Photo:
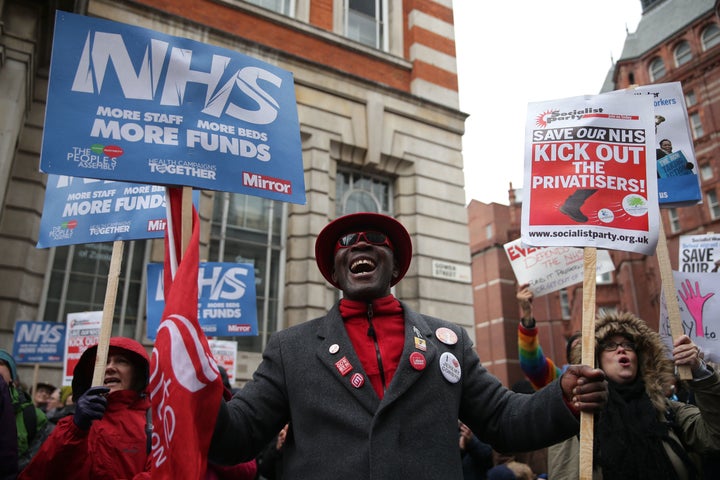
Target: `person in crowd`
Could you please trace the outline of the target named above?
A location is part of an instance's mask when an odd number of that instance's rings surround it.
[[[59,400],[58,402],[59,406],[53,410],[48,410],[47,415],[49,421],[55,424],[62,418],[70,415],[74,415],[75,411],[75,405],[72,400],[72,386],[64,386],[58,389],[59,393]]]
[[[48,401],[47,406],[45,412],[48,417],[58,409],[61,407],[60,398],[61,391],[59,387],[56,387],[50,395]]]
[[[474,433],[466,425],[459,421],[459,445],[461,454],[463,474],[463,480],[486,480],[487,476],[487,471],[494,466],[493,457],[493,451],[491,446],[480,441]]]
[[[412,256],[412,241],[406,229],[392,217],[371,213],[345,215],[329,223],[320,233],[315,244],[316,262],[323,277],[342,292],[342,299],[320,318],[272,334],[254,378],[228,402],[221,402],[209,453],[211,461],[230,464],[252,458],[291,419],[291,433],[285,441],[283,456],[284,475],[289,478],[337,479],[397,478],[462,480],[462,467],[458,447],[457,419],[466,424],[481,440],[503,450],[517,451],[538,449],[578,433],[578,412],[594,412],[604,405],[608,389],[602,371],[586,366],[572,366],[557,380],[533,396],[513,393],[482,366],[466,330],[453,323],[415,312],[390,292],[408,270]]]
[[[27,480],[98,479],[129,479],[150,471],[149,418],[147,414],[150,404],[146,391],[149,375],[149,358],[145,349],[138,341],[124,337],[112,337],[109,342],[109,348],[102,386],[91,386],[97,352],[97,345],[89,347],[81,356],[73,371],[72,389],[75,406],[75,414],[60,419],[49,438],[45,441],[40,450],[18,478]]]
[[[697,455],[720,455],[720,375],[707,366],[701,358],[701,351],[686,334],[675,339],[671,360],[659,334],[653,330],[641,319],[629,312],[601,314],[596,321],[595,340],[597,362],[607,375],[609,386],[609,401],[595,419],[593,463],[594,478],[673,479],[702,478]],[[558,473],[549,475],[553,480],[578,479],[578,438],[572,437],[562,444]],[[693,391],[696,405],[673,401],[666,396],[674,380],[674,367],[683,365],[689,366],[693,377],[686,385]],[[572,352],[573,359],[580,358],[580,347],[575,347]]]
[[[15,480],[18,473],[18,441],[15,415],[9,385],[6,379],[10,377],[7,366],[3,365],[0,369],[0,480]]]
[[[258,480],[282,480],[282,459],[283,447],[289,431],[289,424],[286,424],[275,437],[266,446],[257,457],[258,472],[257,477]]]
[[[20,387],[20,382],[15,361],[11,354],[4,350],[0,349],[0,374],[8,386],[16,424],[18,467],[18,471],[23,470],[37,452],[54,427],[47,419],[44,413],[34,405],[29,396]]]
[[[54,385],[47,383],[39,382],[34,388],[32,397],[33,399],[33,403],[45,413],[47,412],[48,406],[51,396],[56,389]]]
[[[581,332],[576,332],[566,341],[566,364],[560,367],[550,358],[545,356],[538,338],[538,330],[532,311],[533,294],[529,288],[528,284],[519,285],[516,295],[521,312],[521,318],[518,328],[518,350],[521,369],[536,391],[562,375],[569,363],[569,353],[572,347],[581,340]]]

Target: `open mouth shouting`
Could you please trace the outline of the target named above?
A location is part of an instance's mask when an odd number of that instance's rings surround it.
[[[350,272],[354,275],[366,275],[372,273],[376,269],[376,265],[375,261],[369,258],[362,257],[355,260],[350,264]]]

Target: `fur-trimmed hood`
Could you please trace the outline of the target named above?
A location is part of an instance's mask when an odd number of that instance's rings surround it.
[[[667,397],[675,383],[674,366],[671,357],[658,332],[654,331],[641,319],[629,312],[614,312],[599,314],[595,324],[596,365],[599,364],[599,350],[598,345],[608,338],[614,335],[622,335],[635,343],[638,360],[638,374],[644,381],[646,391],[656,409],[660,412],[665,412]],[[573,351],[573,363],[579,363],[581,347],[579,344]]]

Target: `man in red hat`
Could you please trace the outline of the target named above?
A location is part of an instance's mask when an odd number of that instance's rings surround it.
[[[502,451],[526,451],[541,448],[579,433],[578,411],[594,412],[606,403],[607,387],[602,371],[585,366],[571,366],[562,377],[534,395],[516,394],[506,388],[482,366],[466,330],[453,323],[417,313],[394,297],[390,289],[407,273],[412,257],[412,242],[406,229],[392,217],[371,213],[357,213],[338,218],[321,231],[315,245],[316,261],[323,276],[344,295],[323,317],[277,332],[271,338],[252,380],[227,403],[221,403],[209,457],[213,462],[234,463],[252,458],[288,421],[290,425],[283,450],[283,478],[382,480],[413,479],[462,479],[461,459],[458,449],[458,419],[469,426],[481,440]]]

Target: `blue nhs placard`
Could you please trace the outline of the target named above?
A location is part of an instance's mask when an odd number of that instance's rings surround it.
[[[234,192],[294,203],[305,203],[305,195],[299,126],[292,73],[231,50],[126,24],[58,11],[56,18],[40,169],[46,173],[161,185],[182,185],[205,189]]]
[[[15,331],[13,347],[13,356],[18,364],[35,363],[46,363],[63,362],[64,352],[66,325],[60,323],[40,321],[18,321],[15,325]]]
[[[250,264],[234,263],[200,262],[198,276],[198,317],[201,328],[208,337],[227,336],[253,336],[258,334],[254,267]],[[165,306],[163,282],[164,267],[159,263],[149,263],[147,267],[147,338],[154,339],[162,319],[163,310]]]

